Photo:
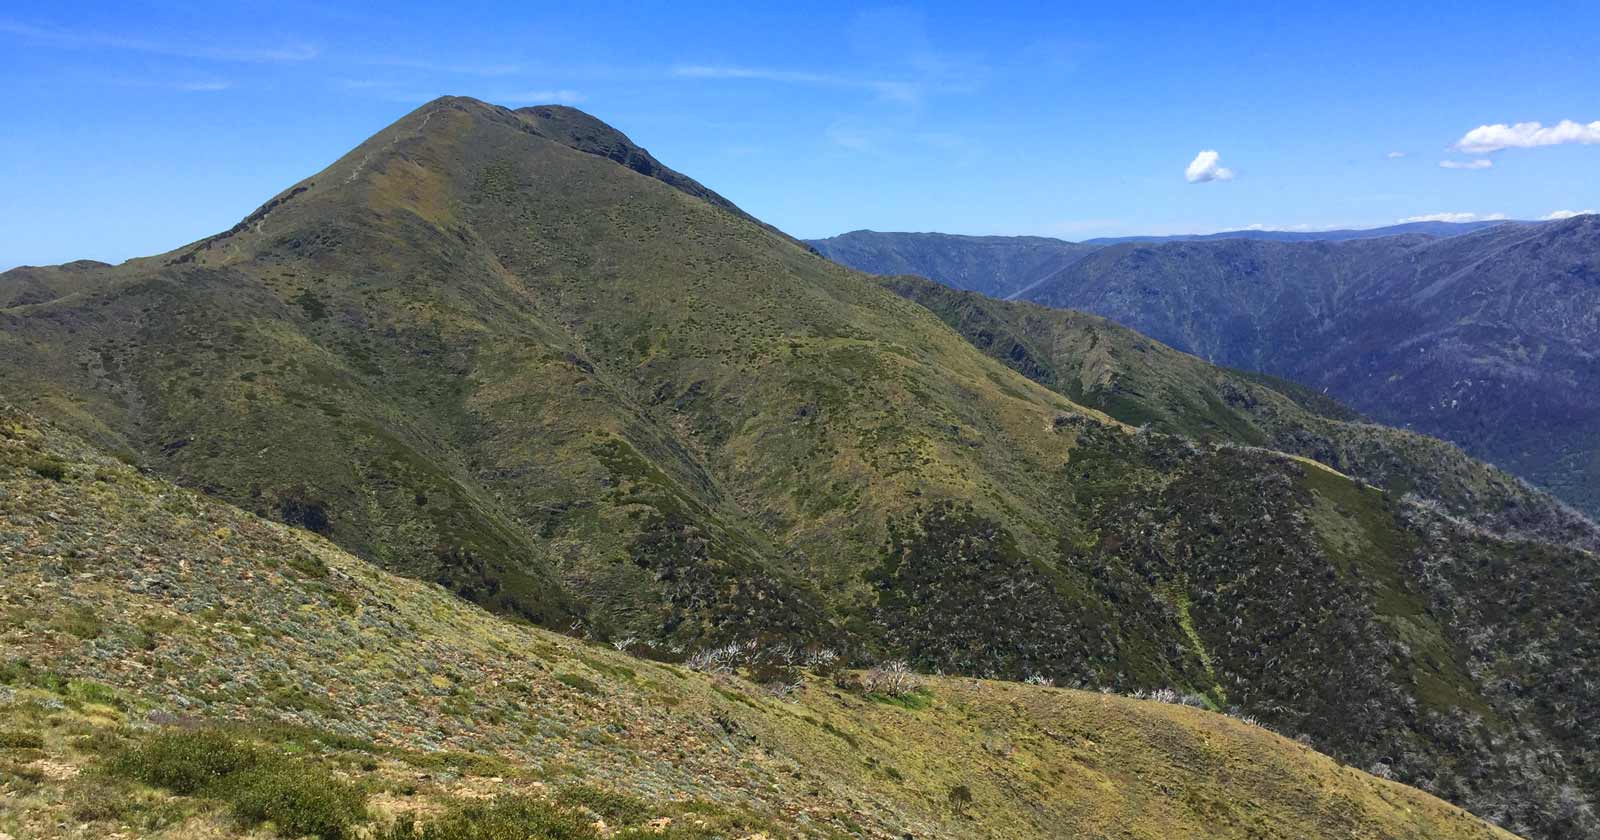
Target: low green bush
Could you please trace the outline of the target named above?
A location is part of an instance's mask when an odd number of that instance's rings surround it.
[[[108,768],[115,774],[183,795],[201,795],[229,802],[235,817],[247,827],[270,822],[285,836],[340,840],[353,836],[353,827],[366,820],[365,793],[318,766],[269,754],[222,731],[211,729],[178,729],[156,732],[112,759]]]
[[[192,730],[171,730],[155,733],[114,759],[110,768],[117,774],[183,795],[194,795],[213,790],[228,778],[261,765],[263,759],[258,750],[217,730],[196,729]]]
[[[270,821],[284,836],[299,837],[311,836],[324,840],[342,840],[351,835],[352,827],[366,819],[365,795],[359,789],[334,777],[327,771],[316,767],[281,761],[274,762],[245,773],[230,783],[227,797],[232,803],[234,815],[248,827]]]
[[[43,740],[39,735],[27,732],[9,731],[0,731],[0,748],[39,749],[43,747]]]
[[[30,462],[28,466],[35,473],[41,477],[55,481],[61,481],[65,478],[67,465],[62,461],[52,458],[39,458]]]
[[[477,802],[465,803],[419,825],[412,818],[404,818],[392,824],[377,836],[377,840],[595,840],[600,836],[597,830],[582,817],[547,803],[522,797],[506,796],[487,803]]]
[[[613,825],[629,825],[642,822],[650,816],[650,809],[643,801],[634,797],[583,784],[573,784],[560,788],[556,798],[564,805],[585,807]]]
[[[600,686],[592,680],[579,675],[567,673],[563,673],[555,675],[558,681],[570,687],[590,695],[598,695],[602,693]]]

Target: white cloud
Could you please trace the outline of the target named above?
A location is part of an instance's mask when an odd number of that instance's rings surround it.
[[[552,90],[539,90],[519,92],[495,97],[495,101],[511,104],[574,104],[583,102],[586,98],[578,91],[566,89],[554,89]]]
[[[314,59],[320,54],[319,49],[308,44],[298,43],[268,48],[233,46],[196,45],[186,40],[182,42],[155,41],[93,31],[36,26],[0,19],[0,33],[13,35],[43,45],[66,49],[118,49],[178,57],[241,62],[296,62]]]
[[[1387,153],[1386,157],[1389,159],[1398,159],[1406,157],[1408,153],[1401,151],[1392,151]]]
[[[835,125],[829,127],[825,133],[828,139],[836,145],[854,151],[865,151],[874,148],[875,144],[873,139],[868,132],[845,126]]]
[[[1554,211],[1542,218],[1543,221],[1549,221],[1569,219],[1577,216],[1595,214],[1600,213],[1600,210],[1590,209],[1576,211],[1570,210],[1560,210]]]
[[[1439,162],[1439,167],[1447,169],[1464,170],[1475,170],[1491,168],[1493,165],[1492,160],[1479,158],[1467,161],[1449,160],[1444,160]]]
[[[525,70],[521,65],[510,63],[486,64],[469,64],[441,63],[410,58],[384,57],[361,59],[359,63],[376,67],[388,67],[428,72],[488,77],[500,77],[514,75]]]
[[[230,89],[234,86],[232,82],[226,81],[199,81],[195,82],[181,83],[176,88],[180,90],[190,92],[216,92]]]
[[[752,67],[700,65],[682,65],[672,68],[672,75],[683,78],[710,79],[742,79],[819,84],[836,84],[844,82],[839,77],[823,74]]]
[[[870,90],[882,101],[909,104],[918,104],[931,89],[943,89],[931,72],[921,68],[915,68],[914,79],[908,80],[857,78],[833,74],[746,66],[689,64],[672,67],[669,73],[676,78],[711,80],[746,80]]]
[[[1508,219],[1504,213],[1497,213],[1481,214],[1469,212],[1443,212],[1409,217],[1399,219],[1400,223],[1433,222],[1444,222],[1457,223],[1479,221],[1496,221]]]
[[[1201,183],[1213,181],[1225,181],[1233,179],[1235,175],[1233,170],[1220,166],[1220,154],[1214,150],[1202,150],[1187,167],[1185,173],[1185,178],[1188,183]]]
[[[1471,154],[1489,153],[1509,148],[1529,148],[1565,144],[1600,144],[1600,121],[1583,124],[1569,120],[1564,120],[1548,128],[1539,122],[1525,122],[1509,125],[1504,123],[1480,126],[1466,133],[1454,146],[1457,150]]]

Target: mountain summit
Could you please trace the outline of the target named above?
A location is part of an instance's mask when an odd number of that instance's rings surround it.
[[[837,649],[856,662],[898,655],[927,670],[1129,691],[1173,689],[1204,705],[1253,715],[1346,761],[1394,775],[1535,837],[1593,836],[1600,785],[1600,642],[1584,618],[1600,608],[1593,527],[1541,494],[1437,441],[1355,422],[1346,410],[1278,381],[1211,368],[1114,326],[921,293],[835,265],[750,217],[584,113],[547,106],[513,111],[453,96],[426,104],[220,234],[168,253],[111,267],[75,265],[0,274],[0,378],[10,399],[163,476],[259,514],[324,535],[354,555],[505,613],[672,661],[729,642]]]

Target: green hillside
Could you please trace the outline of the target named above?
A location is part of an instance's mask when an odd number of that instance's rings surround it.
[[[1352,423],[1322,400],[1222,371],[1119,332],[1110,381],[1096,373],[1096,352],[1069,350],[1101,333],[1064,323],[1017,331],[1018,347],[1050,337],[1062,346],[1028,351],[1049,376],[980,350],[940,312],[826,260],[745,215],[588,116],[557,108],[511,110],[449,97],[425,105],[220,235],[170,253],[114,267],[11,271],[0,285],[27,284],[26,300],[0,309],[0,380],[9,399],[170,480],[256,513],[321,534],[353,555],[518,618],[674,663],[726,643],[834,647],[852,664],[903,656],[924,670],[1127,692],[1172,689],[1214,709],[1237,708],[1360,768],[1381,769],[1533,837],[1593,836],[1600,788],[1600,649],[1581,617],[1597,610],[1592,525],[1445,446]],[[1223,386],[1233,380],[1256,408],[1242,408]]]
[[[1127,424],[1202,441],[1257,446],[1306,457],[1401,496],[1409,494],[1444,505],[1449,512],[1499,532],[1519,533],[1595,551],[1600,549],[1600,532],[1584,516],[1502,471],[1473,460],[1451,444],[1416,433],[1371,423],[1326,395],[1290,381],[1260,373],[1220,367],[1178,351],[1109,320],[1090,314],[1018,301],[1000,301],[916,277],[881,278],[884,286],[929,308],[981,350],[1025,376]]]
[[[304,531],[277,525],[145,475],[26,415],[0,408],[0,525],[7,539],[0,603],[0,831],[18,838],[90,837],[407,836],[391,827],[411,818],[446,837],[788,837],[1511,838],[1508,834],[1419,791],[1349,768],[1259,726],[1179,705],[1013,683],[926,677],[903,699],[864,693],[854,674],[816,666],[787,674],[782,691],[732,673],[710,674],[645,660],[490,615],[431,585],[392,576]],[[498,820],[516,832],[484,834]]]

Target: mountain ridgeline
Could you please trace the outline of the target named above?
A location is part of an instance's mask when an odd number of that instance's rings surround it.
[[[1340,241],[1409,234],[1445,237],[1463,234],[1505,222],[1413,222],[1380,228],[1304,232],[1247,229],[1213,234],[1111,237],[1072,242],[1049,237],[1023,236],[968,236],[937,233],[913,233],[860,230],[805,242],[824,256],[852,268],[878,275],[915,275],[931,278],[956,288],[979,292],[994,297],[1019,297],[1098,248],[1114,244],[1243,239],[1269,241]]]
[[[516,110],[447,97],[423,106],[221,234],[169,253],[113,266],[80,263],[0,274],[0,381],[9,400],[152,472],[252,512],[325,535],[344,550],[395,573],[438,583],[493,610],[672,661],[733,640],[833,647],[855,661],[904,656],[921,669],[1123,691],[1169,689],[1248,715],[1354,765],[1421,787],[1528,837],[1600,837],[1600,637],[1584,618],[1600,608],[1594,527],[1545,495],[1434,440],[1365,423],[1321,394],[1261,375],[1218,369],[1099,319],[963,295],[918,281],[874,279],[831,262],[738,210],[586,114],[553,106]]]
[[[1041,244],[1034,238],[985,237],[981,246],[951,236],[928,248],[925,234],[854,233],[811,244],[833,259],[877,274],[918,274],[960,288],[1092,312],[1215,363],[1278,375],[1339,398],[1372,419],[1450,440],[1474,455],[1524,477],[1593,515],[1600,511],[1600,364],[1591,344],[1600,330],[1600,215],[1551,222],[1450,226],[1450,236],[1420,235],[1403,226],[1372,232],[1396,234],[1348,241],[1282,241],[1245,238],[1247,232],[1191,241],[1114,241],[1088,252],[1089,244]],[[984,284],[971,283],[971,270],[953,270],[965,260],[985,260],[993,253],[1079,248],[1046,273],[1002,262]]]

